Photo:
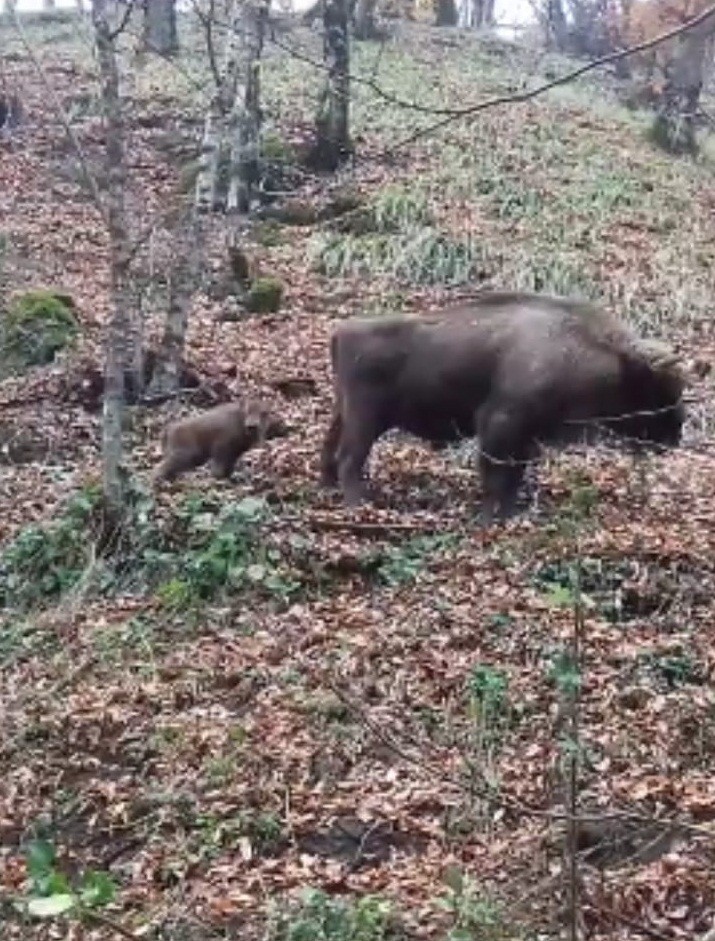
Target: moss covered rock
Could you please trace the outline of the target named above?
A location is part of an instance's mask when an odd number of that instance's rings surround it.
[[[52,362],[57,352],[69,345],[75,338],[79,330],[73,299],[65,294],[49,290],[32,290],[16,297],[11,301],[0,321],[0,350],[3,360],[8,364],[16,366],[42,365]]]
[[[279,279],[272,277],[259,277],[252,282],[246,298],[246,309],[253,313],[274,313],[279,309],[283,295],[283,286]]]

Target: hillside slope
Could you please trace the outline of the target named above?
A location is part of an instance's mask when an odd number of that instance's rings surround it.
[[[495,109],[395,149],[432,118],[391,104],[368,84],[354,84],[357,163],[336,180],[306,177],[296,197],[322,205],[338,185],[356,189],[381,222],[381,231],[342,233],[327,226],[254,226],[248,252],[262,271],[280,277],[287,292],[279,314],[224,321],[225,304],[196,295],[187,358],[211,381],[268,397],[296,430],[246,457],[234,483],[216,485],[204,469],[161,492],[155,508],[138,492],[136,514],[112,568],[95,558],[82,531],[93,511],[75,507],[62,541],[27,529],[59,517],[73,493],[90,494],[99,473],[99,416],[69,401],[63,391],[88,361],[97,362],[108,304],[107,245],[102,225],[76,180],[55,107],[14,37],[0,41],[7,78],[21,89],[29,122],[0,145],[0,215],[8,292],[49,284],[74,296],[82,329],[78,348],[0,385],[3,441],[27,443],[27,461],[5,456],[0,471],[2,726],[0,800],[0,884],[6,894],[26,891],[25,841],[43,831],[57,846],[64,871],[107,870],[119,887],[110,918],[155,938],[262,938],[268,904],[305,885],[360,897],[373,892],[393,902],[399,937],[444,939],[461,917],[466,938],[558,938],[566,892],[563,831],[569,753],[579,754],[579,804],[596,822],[580,831],[581,911],[592,938],[697,938],[715,925],[715,693],[715,491],[712,390],[715,205],[711,165],[667,158],[647,144],[643,121],[618,109],[608,80],[585,80],[527,104]],[[642,479],[624,455],[604,449],[549,456],[539,470],[540,505],[502,530],[480,530],[473,521],[477,484],[466,453],[434,453],[403,437],[380,442],[371,465],[377,504],[351,513],[317,486],[317,457],[331,402],[326,342],[333,322],[358,311],[423,310],[470,291],[477,284],[595,295],[643,331],[669,340],[694,367],[684,448],[651,460]],[[448,107],[506,91],[562,65],[525,49],[415,27],[394,42],[357,48],[355,69],[394,97]],[[178,68],[152,61],[130,69],[130,197],[138,228],[166,202],[180,171],[169,144],[189,146],[200,129],[201,99],[187,78],[204,77],[207,66],[187,41]],[[300,139],[311,119],[319,83],[319,38],[298,30],[270,46],[263,79],[268,123],[285,137]],[[93,163],[102,144],[89,49],[59,29],[29,29],[49,80]],[[130,462],[141,487],[158,455],[158,429],[186,405],[131,410]],[[567,708],[575,608],[581,608],[579,745],[569,739]],[[457,869],[474,882],[474,896],[458,896],[456,915],[438,905]],[[286,399],[273,387],[277,377],[313,379],[315,394]],[[208,225],[209,255],[218,268],[224,253],[220,219]],[[157,272],[171,250],[170,235],[160,230],[153,249]],[[162,298],[158,274],[149,328],[157,331]],[[15,918],[3,924],[3,937],[29,937]],[[57,936],[33,923],[32,938]]]

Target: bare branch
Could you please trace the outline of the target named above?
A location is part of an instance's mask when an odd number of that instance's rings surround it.
[[[532,99],[555,87],[569,83],[582,75],[602,66],[624,59],[639,52],[652,48],[665,42],[696,27],[715,14],[715,3],[697,16],[676,27],[662,33],[652,39],[601,57],[590,62],[555,79],[540,85],[530,90],[510,95],[499,96],[459,109],[455,109],[445,118],[415,132],[384,151],[384,155],[391,154],[409,144],[440,129],[452,121],[469,116],[499,105],[524,102]]]
[[[116,29],[111,32],[108,39],[112,42],[125,30],[134,7],[136,0],[128,0],[124,14]]]
[[[210,0],[208,14],[204,14],[201,10],[196,0],[193,0],[192,5],[194,12],[204,29],[206,42],[207,53],[211,72],[217,89],[221,88],[222,82],[221,75],[217,64],[215,52],[213,33],[215,6],[215,0]]]

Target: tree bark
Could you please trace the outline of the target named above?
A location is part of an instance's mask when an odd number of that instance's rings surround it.
[[[566,15],[563,6],[562,0],[545,0],[541,19],[547,46],[561,50],[565,50],[568,44],[568,25]]]
[[[102,426],[102,474],[104,499],[110,526],[118,520],[122,509],[123,491],[121,470],[122,450],[122,420],[124,401],[124,378],[129,332],[128,237],[125,204],[125,154],[124,125],[120,102],[118,67],[109,19],[108,0],[92,0],[92,17],[100,74],[101,100],[105,129],[105,151],[107,186],[106,201],[110,246],[110,315],[105,337],[105,384]]]
[[[350,98],[349,75],[350,62],[348,24],[349,0],[324,0],[324,48],[323,55],[327,73],[327,80],[321,96],[316,123],[316,140],[310,161],[315,168],[333,171],[348,159],[352,151],[349,135],[349,102]]]
[[[199,161],[199,169],[196,182],[195,203],[199,212],[210,212],[218,208],[221,201],[219,195],[219,171],[226,140],[226,121],[235,101],[240,69],[240,36],[242,25],[242,13],[240,4],[233,3],[232,7],[224,55],[223,67],[219,73],[216,69],[216,89],[206,114]],[[210,47],[209,52],[210,57],[214,62],[215,51]],[[211,42],[210,34],[206,41]]]
[[[261,121],[260,100],[260,64],[268,9],[264,0],[245,0],[241,6],[242,18],[240,30],[244,76],[243,83],[237,80],[233,103],[229,118],[230,154],[229,186],[227,201],[227,212],[249,213],[252,193],[258,180],[259,138]]]
[[[376,21],[375,14],[377,4],[377,0],[357,0],[355,7],[354,28],[354,36],[356,40],[369,40],[378,38],[379,34]]]
[[[173,244],[175,248],[173,263],[169,276],[167,315],[159,346],[156,366],[153,373],[149,390],[151,395],[160,395],[179,391],[181,384],[182,365],[189,311],[192,298],[200,278],[203,254],[203,246],[200,220],[196,208],[189,209],[189,218],[180,223],[179,230],[173,233]]]
[[[171,56],[178,51],[177,22],[175,0],[144,0],[144,43],[145,49],[163,56]]]
[[[435,5],[435,25],[439,27],[452,26],[458,25],[458,13],[455,0],[436,0]]]
[[[653,138],[669,151],[675,153],[695,153],[697,149],[696,133],[696,118],[706,65],[712,54],[715,31],[715,12],[696,27],[682,34],[678,38],[673,56],[666,68],[666,82],[661,101],[652,130]]]

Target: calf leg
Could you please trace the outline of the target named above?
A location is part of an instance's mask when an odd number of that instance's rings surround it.
[[[163,481],[171,481],[186,471],[191,470],[199,466],[204,462],[206,455],[198,451],[176,450],[166,455],[154,472],[152,479],[153,486]]]
[[[214,448],[211,455],[211,469],[212,475],[218,479],[228,479],[232,476],[237,460],[249,449],[245,445],[232,442],[217,444]]]
[[[321,475],[320,480],[321,486],[328,488],[336,487],[338,480],[338,469],[337,452],[340,442],[343,424],[339,404],[335,404],[330,424],[323,443],[321,455]]]

